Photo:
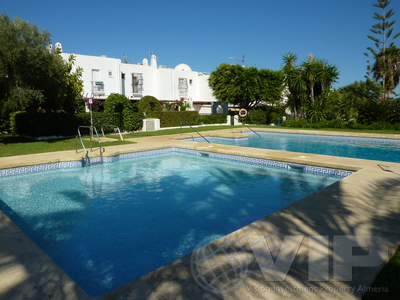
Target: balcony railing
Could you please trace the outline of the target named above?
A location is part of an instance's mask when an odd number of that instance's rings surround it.
[[[104,85],[103,81],[92,81],[91,83],[92,87],[92,91],[93,95],[100,96],[100,95],[104,95]]]

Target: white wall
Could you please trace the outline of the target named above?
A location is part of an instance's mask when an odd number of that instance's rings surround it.
[[[208,84],[209,75],[204,75],[192,70],[187,64],[178,64],[174,69],[161,66],[151,65],[155,60],[150,58],[150,64],[148,64],[146,58],[139,64],[130,64],[122,63],[120,59],[74,54],[75,58],[75,67],[79,67],[83,68],[84,96],[92,96],[92,69],[99,69],[99,81],[104,82],[104,95],[94,97],[105,100],[111,93],[117,93],[124,94],[128,99],[137,100],[144,96],[149,95],[153,96],[162,101],[174,101],[180,98],[178,86],[179,82],[179,78],[187,78],[188,89],[186,99],[193,103],[200,102],[216,102],[217,100],[213,97],[212,92]],[[132,73],[142,74],[143,80],[143,88],[142,93],[136,94],[132,94]],[[203,107],[196,106],[202,115],[211,113],[211,109],[207,105]],[[62,53],[62,57],[67,60],[70,54]],[[122,78],[123,73],[125,77],[124,81]]]
[[[73,54],[75,57],[75,63],[74,68],[81,67],[83,70],[82,78],[84,87],[84,96],[92,97],[92,70],[95,69],[99,70],[99,77],[98,81],[102,81],[104,84],[104,95],[96,96],[101,99],[105,99],[109,95],[112,93],[119,93],[121,88],[121,74],[120,70],[121,60],[119,59],[103,57],[99,57],[83,55]],[[63,53],[61,55],[66,61],[71,54]],[[110,71],[111,75],[108,75]]]
[[[198,91],[199,99],[201,99],[203,101],[213,101],[211,102],[217,101],[213,95],[212,93],[212,89],[209,87],[208,80],[210,76],[208,75],[199,75],[198,78]]]

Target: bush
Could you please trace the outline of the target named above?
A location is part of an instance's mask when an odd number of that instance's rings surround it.
[[[34,137],[47,136],[71,136],[76,135],[77,131],[78,124],[78,120],[74,114],[56,113],[19,113],[15,114],[14,121],[14,134]]]
[[[134,112],[134,106],[130,100],[126,96],[119,94],[111,94],[106,100],[104,106],[104,112],[106,115],[102,116],[103,120],[102,125],[116,125],[120,127],[120,130],[127,131],[132,131],[140,129],[142,125],[142,113]],[[118,112],[122,114],[122,122],[116,118],[115,113]]]
[[[125,110],[133,110],[133,105],[129,99],[125,96],[120,94],[112,94],[107,97],[107,98],[104,103],[104,111],[110,113],[121,112]]]
[[[372,129],[381,130],[389,129],[392,129],[393,127],[394,126],[384,121],[377,121],[379,122],[374,122],[368,126]]]
[[[10,114],[10,122],[9,120],[10,126],[10,130],[11,134],[16,135],[18,131],[17,124],[15,116],[18,114],[23,113],[27,113],[24,111],[18,111]]]
[[[269,114],[268,119],[268,124],[276,124],[280,123],[278,121],[278,119],[280,116],[278,113],[274,112],[273,112]]]
[[[160,120],[160,127],[175,127],[191,125],[198,125],[199,123],[199,115],[197,111],[161,111],[154,114],[154,118],[159,118]]]
[[[269,124],[267,120],[267,113],[266,111],[261,109],[256,109],[258,110],[250,110],[247,115],[246,117],[239,117],[239,119],[242,123],[247,124],[264,125],[268,123]]]
[[[282,123],[283,126],[290,127],[305,128],[309,127],[308,126],[307,120],[303,119],[299,120],[287,120]]]
[[[73,136],[77,134],[78,126],[90,126],[91,122],[90,113],[67,114],[61,113],[25,113],[17,112],[12,114],[13,116],[10,121],[12,125],[12,134],[35,137],[46,136]],[[132,112],[131,110],[125,110],[122,115],[123,117],[123,125],[120,124],[120,113],[92,112],[92,116],[93,124],[96,128],[100,135],[102,125],[115,125],[119,126],[121,130],[131,131],[138,130],[142,127],[142,118],[141,114]],[[113,131],[113,128],[105,126],[104,131],[109,132]]]
[[[156,98],[152,96],[143,96],[138,102],[137,106],[139,110],[139,112],[143,114],[145,119],[146,118],[154,118],[157,113],[162,111],[163,109],[161,102]]]
[[[221,114],[215,114],[213,115],[205,115],[199,116],[199,122],[202,124],[226,124],[227,122],[227,115]]]
[[[339,119],[331,120],[332,121],[323,120],[317,123],[309,123],[304,119],[299,120],[291,120],[285,121],[281,124],[286,127],[303,128],[314,128],[318,129],[325,128],[333,128],[354,129],[361,130],[365,129],[380,130],[400,130],[400,124],[391,124],[385,121],[374,122],[370,124],[361,124],[354,121],[349,121],[347,122]]]
[[[123,113],[123,130],[128,131],[136,131],[142,128],[143,124],[143,121],[142,114],[138,112],[128,111],[129,110],[124,110]]]
[[[368,101],[363,105],[359,108],[358,112],[357,123],[366,124],[371,124],[374,122],[379,122],[379,120],[384,120],[387,116],[387,106],[383,103],[375,101]]]

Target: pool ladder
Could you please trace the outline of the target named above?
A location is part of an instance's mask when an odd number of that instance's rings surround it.
[[[75,142],[76,148],[76,154],[79,153],[78,148],[78,138],[79,137],[83,150],[85,154],[85,158],[83,159],[82,160],[82,165],[85,166],[92,164],[98,164],[98,163],[102,164],[103,162],[103,157],[102,153],[106,150],[102,147],[101,142],[97,130],[95,126],[78,126],[78,136],[76,136]],[[95,158],[90,159],[89,154],[89,152],[86,148],[84,144],[80,130],[82,128],[88,128],[90,132],[90,152],[94,152],[94,150],[92,145],[93,139],[93,132],[96,135],[99,146],[100,157],[99,159],[95,159]]]
[[[250,130],[250,131],[254,133],[258,136],[260,137],[262,136],[248,126],[246,125],[242,122],[241,122],[243,126],[244,126]],[[237,121],[240,122],[238,118],[237,117]],[[236,116],[237,115],[233,116],[236,117]]]
[[[198,135],[203,138],[206,142],[210,143],[210,141],[208,140],[194,128],[185,120],[182,120],[181,123],[181,136],[182,134],[182,123],[186,123],[190,128],[196,132],[197,132]]]
[[[101,127],[101,131],[104,138],[105,136],[104,129],[102,128],[107,127],[112,127],[117,130],[120,137],[121,141],[125,141],[124,140],[122,136],[121,132],[118,126],[116,125],[102,125]]]

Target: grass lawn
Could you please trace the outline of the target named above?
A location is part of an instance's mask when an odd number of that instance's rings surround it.
[[[26,138],[19,137],[15,137],[8,135],[0,135],[0,157],[4,157],[11,156],[31,154],[40,153],[60,151],[69,150],[76,150],[76,142],[75,138],[71,138],[48,140],[44,140],[38,141]],[[102,146],[111,146],[115,145],[128,144],[133,142],[125,141],[121,141],[116,139],[115,141],[102,143]],[[85,141],[85,147],[90,147],[89,141]],[[77,140],[80,151],[82,147],[79,140]],[[93,143],[93,146],[97,146],[98,144],[96,139]]]
[[[50,152],[69,150],[76,150],[75,138],[70,138],[38,141],[27,138],[20,137],[16,137],[9,135],[0,135],[0,157]],[[176,128],[174,129],[168,129],[150,132],[139,132],[124,134],[124,138],[133,138],[149,136],[154,136],[194,132],[192,128]],[[354,132],[388,134],[400,134],[400,131],[386,130],[373,130],[329,129],[320,129],[324,131]],[[222,126],[204,126],[194,127],[198,132],[223,129],[234,129],[236,130],[241,128],[246,129],[246,126],[237,126],[233,127],[228,125]],[[107,135],[107,137],[115,138],[115,141],[111,142],[103,142],[101,146],[110,146],[133,143],[128,141],[120,141],[118,135]],[[318,129],[308,128],[296,128],[279,126],[280,129],[318,130]],[[274,126],[263,126],[251,125],[251,128],[278,128]],[[88,142],[86,141],[84,146],[88,147]],[[80,144],[78,148],[82,148]]]
[[[38,141],[26,138],[16,137],[9,135],[0,135],[0,157],[59,151],[72,150],[76,149],[76,142],[75,138],[69,138],[63,139]],[[387,287],[389,293],[383,293],[371,292],[366,294],[363,299],[399,299],[400,289],[400,257],[400,245],[396,253],[386,265],[373,284],[374,287]],[[123,138],[132,138],[150,136],[154,136],[185,133],[190,132],[194,132],[192,128],[176,128],[156,131],[152,132],[142,132],[125,134]],[[384,135],[391,134],[400,134],[400,131],[386,130],[372,130],[328,129],[325,128],[320,130],[327,131],[376,133]],[[199,132],[204,131],[235,128],[236,129],[242,128],[247,129],[243,126],[237,126],[233,127],[227,126],[202,126],[194,128]],[[115,138],[115,141],[102,143],[103,146],[108,146],[135,143],[130,141],[120,141],[118,135],[107,135],[107,137]],[[299,128],[285,127],[279,126],[280,129],[318,130],[311,128]],[[252,126],[252,128],[273,128],[273,126]],[[89,141],[85,141],[85,146],[89,148]],[[93,146],[97,146],[97,142],[93,142]],[[80,149],[83,147],[79,144]]]
[[[400,245],[397,249],[395,254],[385,266],[381,272],[375,280],[371,287],[379,291],[379,287],[380,289],[387,288],[387,292],[375,292],[373,291],[367,292],[363,298],[364,300],[393,299],[400,299],[400,279],[399,281],[400,273]]]

